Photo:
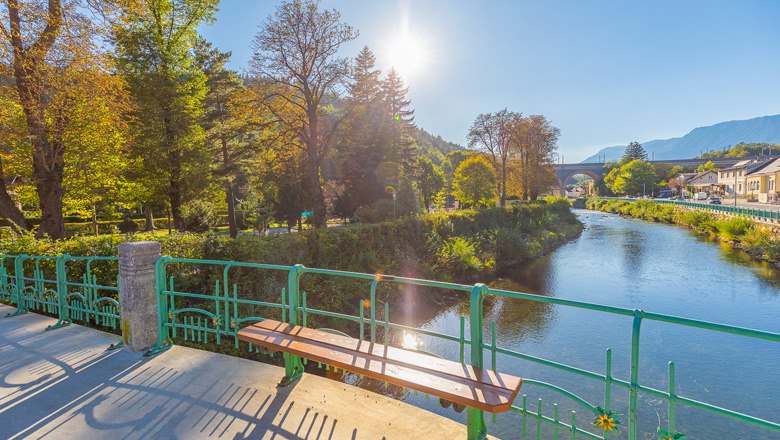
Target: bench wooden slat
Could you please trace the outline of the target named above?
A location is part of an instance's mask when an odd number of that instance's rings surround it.
[[[315,361],[446,399],[452,402],[492,412],[503,412],[508,410],[517,395],[522,381],[516,377],[479,369],[427,355],[363,341],[271,320],[267,320],[239,330],[238,339],[274,350],[283,351]]]
[[[371,354],[409,365],[419,369],[425,369],[437,372],[445,373],[486,384],[509,389],[519,388],[522,380],[518,377],[496,372],[489,369],[476,369],[472,366],[451,361],[426,354],[363,340],[363,341],[349,337],[293,325],[272,320],[267,320],[254,324],[254,327],[262,328],[328,344],[367,354]]]

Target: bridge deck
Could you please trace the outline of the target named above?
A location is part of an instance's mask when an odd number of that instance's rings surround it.
[[[295,386],[278,390],[275,385],[284,374],[283,368],[223,355],[177,346],[154,358],[144,358],[125,349],[107,353],[106,347],[116,340],[116,336],[75,325],[54,331],[43,331],[56,320],[31,313],[16,317],[5,317],[13,308],[0,304],[0,421],[0,438],[159,439],[179,438],[260,439],[280,438],[317,439],[465,438],[465,426],[449,419],[359,388],[310,374],[305,375]]]

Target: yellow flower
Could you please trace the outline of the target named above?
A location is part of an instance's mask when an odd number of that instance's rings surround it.
[[[617,425],[614,421],[614,419],[607,414],[601,414],[597,417],[596,426],[602,428],[605,432],[610,432],[614,431]]]

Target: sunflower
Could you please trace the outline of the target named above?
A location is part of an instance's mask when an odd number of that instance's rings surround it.
[[[617,432],[617,427],[620,423],[616,416],[618,415],[599,406],[596,409],[596,416],[592,425],[601,429],[606,432]]]

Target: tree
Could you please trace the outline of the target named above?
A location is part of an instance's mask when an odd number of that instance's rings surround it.
[[[717,169],[715,165],[712,161],[707,161],[706,163],[702,164],[697,167],[697,172],[712,171],[717,171]]]
[[[513,119],[510,140],[513,154],[516,158],[510,168],[514,175],[513,179],[523,198],[527,200],[533,200],[547,188],[553,185],[557,180],[552,167],[557,146],[557,140],[560,133],[559,129],[551,125],[545,117],[540,115],[531,115],[531,116]]]
[[[73,91],[69,112],[69,121],[63,134],[64,144],[68,146],[64,157],[66,165],[64,172],[63,186],[65,190],[63,202],[65,212],[84,218],[92,218],[93,234],[98,235],[98,214],[101,209],[107,209],[110,213],[117,209],[130,209],[139,190],[138,183],[129,181],[126,171],[130,163],[127,153],[129,137],[129,128],[124,116],[128,111],[129,101],[124,90],[126,86],[122,78],[102,71],[86,69],[78,74],[89,79]]]
[[[57,78],[59,68],[67,68],[68,61],[74,54],[74,48],[62,42],[55,50],[64,22],[62,0],[49,0],[46,6],[36,2],[22,3],[18,0],[5,1],[6,10],[3,15],[8,18],[8,27],[1,26],[4,43],[10,46],[10,51],[2,51],[11,56],[7,63],[11,66],[19,103],[24,114],[31,150],[34,180],[41,212],[41,222],[37,236],[48,235],[55,240],[64,237],[64,223],[62,211],[65,146],[62,137],[66,120],[65,84]],[[19,226],[25,226],[25,222],[11,206],[7,197],[2,196],[3,216],[14,219]],[[50,53],[59,48],[62,57],[50,58]],[[80,44],[88,44],[77,37],[71,40]]]
[[[475,153],[471,151],[463,150],[455,150],[450,152],[445,156],[441,166],[444,173],[446,184],[451,189],[455,171],[463,161]]]
[[[136,105],[134,116],[135,140],[132,153],[142,161],[141,174],[145,175],[146,181],[156,185],[150,191],[154,196],[166,194],[174,225],[179,230],[186,229],[181,207],[185,202],[193,198],[208,185],[208,152],[205,147],[202,129],[199,124],[203,111],[202,104],[207,91],[206,77],[196,64],[193,50],[196,43],[198,26],[211,20],[217,8],[218,0],[149,0],[140,4],[130,3],[121,12],[113,28],[119,71],[127,81]]]
[[[245,113],[247,109],[241,97],[246,91],[236,73],[225,67],[231,56],[230,52],[220,52],[204,39],[200,38],[195,43],[195,52],[196,66],[205,73],[208,90],[203,102],[204,112],[202,123],[207,141],[212,147],[212,155],[220,165],[215,168],[215,176],[222,181],[227,207],[229,233],[234,239],[237,235],[235,184],[241,163],[253,152],[248,143],[238,141],[250,129],[247,121],[254,112],[250,111]],[[243,112],[230,111],[239,106]]]
[[[427,156],[419,156],[417,160],[416,171],[416,182],[424,203],[427,212],[437,194],[441,191],[444,186],[444,174],[440,167],[436,166]]]
[[[478,115],[468,133],[469,147],[474,148],[487,154],[497,174],[497,191],[500,197],[501,206],[505,206],[507,194],[507,180],[509,172],[509,162],[512,156],[517,151],[512,149],[512,127],[521,118],[520,114],[504,109],[498,112]]]
[[[462,162],[455,172],[453,187],[454,193],[458,200],[465,205],[477,207],[482,206],[491,206],[497,201],[496,186],[496,174],[492,165],[488,159],[481,155],[475,155]]]
[[[416,162],[416,157],[420,152],[411,135],[414,125],[414,110],[410,108],[411,103],[407,98],[408,88],[404,85],[403,80],[395,70],[391,67],[382,85],[382,89],[387,120],[392,121],[390,143],[389,147],[392,153],[384,159],[402,164],[407,172],[412,171]]]
[[[380,77],[381,73],[375,66],[375,57],[368,47],[364,47],[355,59],[353,71],[353,81],[350,85],[348,98],[344,102],[346,109],[346,117],[342,127],[338,151],[338,165],[341,182],[344,188],[338,199],[340,215],[351,216],[358,207],[371,204],[382,196],[383,187],[377,179],[376,170],[380,163],[386,160],[394,160],[388,153],[392,124],[384,104],[384,96]]]
[[[641,160],[646,161],[648,157],[646,152],[642,146],[642,145],[637,142],[631,142],[627,147],[620,161],[622,165],[637,159]]]
[[[651,163],[643,161],[638,158],[618,168],[615,168],[606,175],[604,181],[612,192],[620,194],[636,194],[646,192],[648,186],[653,184],[657,178],[654,167]]]
[[[266,96],[266,100],[281,100],[298,110],[289,114],[272,111],[277,122],[296,135],[308,162],[307,170],[314,215],[314,226],[325,227],[327,216],[321,176],[321,168],[323,160],[329,151],[340,120],[334,113],[329,101],[336,94],[349,73],[349,61],[336,55],[341,45],[356,38],[357,34],[351,27],[341,22],[340,13],[334,10],[320,10],[317,3],[309,0],[291,0],[280,5],[273,16],[266,21],[255,39],[253,65],[258,76],[271,79],[290,93],[273,93]]]
[[[32,175],[32,167],[30,162],[31,152],[29,146],[25,116],[14,89],[0,86],[0,217],[9,222],[12,228],[18,232],[28,227],[22,209],[20,192],[34,192],[34,188],[23,183],[27,177]]]

